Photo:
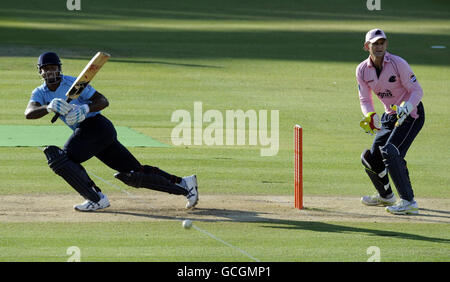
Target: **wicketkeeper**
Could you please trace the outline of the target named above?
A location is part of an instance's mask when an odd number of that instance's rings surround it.
[[[385,33],[380,29],[371,29],[366,35],[364,49],[369,52],[370,56],[356,67],[356,77],[358,85],[361,109],[365,117],[359,125],[369,134],[376,134],[371,149],[363,152],[361,156],[362,162],[366,172],[378,192],[372,196],[364,196],[361,200],[363,204],[371,206],[381,205],[386,207],[387,211],[394,214],[418,214],[418,206],[415,200],[405,157],[408,150],[417,135],[423,126],[425,118],[424,109],[422,102],[423,91],[415,75],[405,60],[386,51],[388,43]],[[371,92],[375,93],[384,106],[385,111],[380,118],[375,112]],[[389,174],[397,190],[400,199],[398,202],[390,186],[388,173]]]
[[[50,113],[60,113],[60,119],[74,131],[63,147],[49,146],[44,149],[48,164],[53,171],[60,176],[86,200],[83,204],[73,206],[76,211],[92,211],[109,207],[110,205],[108,198],[90,178],[81,164],[94,156],[111,168],[118,172],[114,176],[126,184],[137,188],[141,187],[178,195],[185,195],[188,201],[186,205],[187,209],[193,208],[198,202],[197,180],[196,175],[181,177],[170,174],[156,167],[141,164],[118,140],[116,131],[112,123],[100,112],[109,105],[108,100],[91,86],[87,86],[79,97],[67,103],[65,94],[77,78],[62,74],[61,62],[57,54],[52,52],[47,52],[40,55],[37,66],[44,83],[33,91],[25,113],[26,119],[38,119]]]

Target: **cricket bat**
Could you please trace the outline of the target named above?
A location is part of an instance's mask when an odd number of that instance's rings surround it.
[[[106,53],[102,52],[97,52],[96,54],[89,62],[82,71],[66,93],[67,100],[68,104],[71,100],[77,99],[90,82],[101,68],[107,61],[110,57],[110,55]],[[60,113],[56,113],[50,122],[54,123],[58,118]]]

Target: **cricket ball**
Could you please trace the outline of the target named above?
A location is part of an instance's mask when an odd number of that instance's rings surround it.
[[[188,220],[184,220],[182,223],[183,228],[188,229],[192,227],[192,221],[187,219]]]

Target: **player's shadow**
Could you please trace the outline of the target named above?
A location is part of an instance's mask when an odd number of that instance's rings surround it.
[[[179,67],[200,68],[213,68],[218,69],[223,68],[222,66],[218,66],[202,64],[184,63],[179,63],[166,61],[156,60],[145,60],[147,59],[139,60],[122,58],[112,58],[108,60],[111,62],[125,63],[144,64],[154,64],[172,66]],[[67,59],[86,60],[90,59],[89,58],[88,56],[66,56],[63,58]]]
[[[446,214],[449,216],[436,216],[439,217],[450,218],[450,211],[439,210],[431,209],[424,208],[420,208],[420,210],[425,211],[436,213],[442,214]],[[437,215],[432,215],[435,216]]]
[[[196,68],[217,68],[217,69],[222,68],[224,67],[211,65],[198,64],[178,63],[170,62],[166,61],[148,60],[141,61],[139,60],[129,60],[113,59],[110,61],[119,62],[129,63],[146,64],[155,64],[173,66],[185,67]]]
[[[183,215],[174,216],[170,215],[154,214],[150,211],[143,212],[141,211],[120,211],[110,210],[100,211],[103,213],[111,213],[115,214],[140,217],[152,219],[167,220],[183,220],[188,219],[199,222],[240,222],[260,224],[264,228],[292,230],[302,230],[327,233],[352,234],[357,234],[371,236],[376,236],[400,238],[410,240],[423,241],[439,243],[450,243],[450,239],[423,236],[421,235],[403,232],[350,226],[332,223],[313,221],[291,220],[276,219],[264,217],[270,213],[252,211],[225,209],[203,208],[197,208]]]
[[[423,236],[421,235],[403,232],[366,228],[342,225],[324,222],[310,221],[275,220],[270,220],[264,223],[263,227],[276,229],[297,230],[307,230],[317,232],[351,234],[357,233],[361,235],[374,236],[391,237],[411,240],[415,240],[439,243],[450,243],[450,239]]]
[[[205,216],[210,215],[226,218],[235,222],[261,222],[265,228],[283,229],[296,230],[294,229],[303,230],[307,230],[316,232],[337,233],[362,233],[374,236],[380,236],[393,237],[412,240],[419,240],[433,242],[450,243],[450,239],[429,237],[420,235],[394,231],[381,230],[348,226],[324,222],[293,220],[287,220],[268,218],[264,217],[264,214],[268,214],[270,213],[265,213],[250,211],[219,209],[195,209],[192,213]]]
[[[420,213],[416,215],[410,215],[422,221],[425,223],[447,223],[450,218],[450,213],[449,211],[420,208],[421,211],[430,212],[425,214],[424,213]],[[314,211],[324,213],[328,213],[331,215],[340,216],[338,215],[347,216],[352,216],[356,218],[362,215],[359,213],[350,212],[336,211],[327,209],[319,208],[305,208],[305,210]],[[371,218],[387,218],[391,216],[386,213],[386,216],[372,215]],[[440,218],[448,220],[445,221],[439,220]],[[403,219],[399,216],[399,220]],[[407,219],[409,218],[404,218]]]
[[[98,213],[105,213],[145,218],[163,220],[182,220],[189,219],[194,221],[205,222],[217,222],[221,221],[240,222],[254,222],[266,220],[260,216],[267,213],[260,212],[236,210],[225,209],[203,208],[197,208],[193,210],[187,211],[184,215],[184,211],[180,211],[179,214],[183,214],[178,216],[160,214],[162,213],[160,211],[152,213],[152,210],[140,211],[142,210],[135,210],[131,211],[127,210],[116,210],[110,209],[106,210],[98,211]]]

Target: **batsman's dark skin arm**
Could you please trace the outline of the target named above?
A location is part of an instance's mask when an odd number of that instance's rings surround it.
[[[97,112],[102,110],[109,106],[109,102],[106,97],[98,92],[95,92],[93,96],[89,99],[91,102],[89,105],[89,112]]]
[[[27,107],[25,111],[25,115],[26,119],[38,119],[48,114],[47,107],[47,105],[41,105],[40,103],[36,102],[30,102]],[[109,106],[109,102],[105,96],[98,92],[95,92],[93,96],[89,99],[91,102],[89,105],[89,111],[91,112],[95,112],[100,111],[104,109]]]
[[[42,117],[48,114],[47,107],[46,105],[42,106],[40,103],[36,102],[30,102],[27,107],[25,111],[25,115],[26,119],[37,119]]]

